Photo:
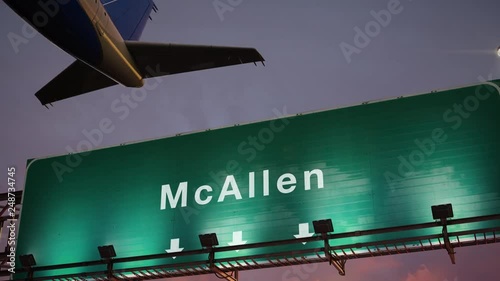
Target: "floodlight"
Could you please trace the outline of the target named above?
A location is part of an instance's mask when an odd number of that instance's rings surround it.
[[[324,234],[329,233],[334,231],[332,221],[331,219],[325,219],[327,220],[323,220],[313,221],[313,225],[315,233],[318,234]]]
[[[452,204],[444,204],[442,205],[436,205],[431,207],[432,211],[433,219],[437,220],[440,219],[452,218],[453,217],[453,213]]]
[[[99,246],[98,249],[101,259],[110,259],[117,256],[113,245],[107,245],[105,246]]]
[[[500,58],[500,47],[498,47],[497,50],[497,56],[499,56]]]
[[[201,245],[206,248],[211,248],[214,246],[220,245],[219,244],[217,237],[218,236],[214,233],[211,233],[209,234],[200,234],[199,237]]]
[[[36,265],[36,262],[33,255],[31,254],[27,254],[29,255],[21,255],[20,257],[21,265],[28,268]]]

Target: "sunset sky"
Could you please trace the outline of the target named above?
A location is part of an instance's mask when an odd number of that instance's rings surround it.
[[[291,114],[355,105],[368,101],[427,92],[477,83],[483,78],[500,79],[500,58],[495,55],[500,42],[499,0],[456,1],[450,0],[386,0],[360,1],[242,0],[238,1],[156,0],[159,12],[153,13],[140,41],[167,42],[190,44],[256,47],[266,60],[266,66],[251,64],[176,75],[165,77],[157,88],[149,92],[147,98],[136,106],[124,120],[117,119],[110,106],[113,101],[131,90],[119,86],[58,102],[48,110],[41,105],[33,94],[75,60],[40,35],[30,36],[25,43],[15,47],[9,39],[8,33],[23,34],[24,22],[0,0],[0,81],[2,97],[0,104],[0,125],[2,129],[0,163],[2,167],[17,166],[17,186],[23,189],[26,159],[65,154],[85,137],[81,131],[96,128],[102,118],[114,118],[115,130],[105,136],[99,147],[103,147],[174,135],[183,132],[197,131],[274,118],[273,109],[284,108]],[[243,281],[278,280],[325,281],[331,280],[362,281],[439,281],[498,280],[498,262],[500,258],[500,244],[457,249],[457,265],[452,265],[445,250],[348,261],[346,277],[340,277],[333,267],[323,264],[313,265],[305,269],[300,266],[242,272],[239,279]],[[390,15],[361,45],[356,34],[377,20],[380,11],[389,11]],[[178,280],[220,280],[213,276],[197,276]],[[221,11],[220,4],[234,3],[229,9]],[[6,193],[7,187],[2,179],[1,191]]]

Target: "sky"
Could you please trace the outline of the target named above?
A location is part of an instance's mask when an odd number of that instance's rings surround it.
[[[154,13],[140,41],[229,46],[256,47],[266,60],[266,66],[245,65],[167,76],[121,120],[111,109],[111,104],[122,95],[130,93],[130,89],[119,86],[55,103],[49,110],[42,106],[33,94],[75,60],[40,35],[25,34],[26,42],[16,47],[9,40],[9,33],[23,35],[24,22],[0,0],[0,82],[2,99],[0,103],[0,125],[2,129],[0,151],[0,166],[7,168],[15,165],[18,189],[23,188],[26,159],[64,154],[77,149],[79,142],[85,138],[82,132],[98,128],[100,120],[110,117],[115,129],[104,137],[95,147],[103,147],[190,132],[274,118],[274,109],[284,109],[291,114],[356,105],[368,101],[410,95],[477,83],[481,78],[500,79],[500,59],[494,53],[500,42],[498,0],[457,1],[449,0],[375,0],[371,1],[229,0],[156,0],[159,13]],[[451,264],[445,251],[356,260],[347,262],[347,276],[341,277],[325,263],[305,268],[301,266],[243,272],[239,280],[304,280],[319,281],[334,280],[413,281],[498,280],[497,262],[500,257],[499,244],[457,249],[457,266]],[[177,280],[219,280],[213,276],[198,276]],[[0,192],[7,192],[7,186],[2,181]],[[217,8],[220,4],[230,8],[223,11]],[[391,17],[379,18],[382,13]],[[360,40],[359,32],[366,34]]]

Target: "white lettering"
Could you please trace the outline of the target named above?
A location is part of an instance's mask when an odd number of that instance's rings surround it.
[[[211,187],[208,185],[203,185],[196,190],[195,195],[195,202],[200,205],[204,205],[208,204],[212,200],[212,196],[211,195],[207,196],[205,200],[202,200],[201,197],[201,193],[202,191],[211,192],[213,191]]]
[[[223,202],[226,196],[233,195],[235,196],[236,200],[241,200],[242,198],[241,194],[239,190],[236,182],[234,176],[230,175],[228,176],[227,176],[222,189],[221,193],[219,197],[218,202]],[[233,188],[231,189],[233,190],[229,190],[229,187]]]
[[[317,176],[317,179],[318,189],[324,188],[323,173],[322,171],[318,169],[313,169],[315,170],[304,172],[304,178],[305,190],[310,190],[311,188],[311,175],[313,174]]]
[[[167,195],[170,205],[172,209],[176,208],[180,197],[181,199],[181,207],[186,207],[187,205],[187,191],[188,183],[186,182],[181,182],[177,190],[175,197],[174,197],[169,184],[165,185],[162,185],[161,198],[161,205],[160,209],[162,210],[166,209],[166,203]]]
[[[242,200],[243,197],[234,175],[227,175],[225,179],[219,194],[215,196],[214,192],[219,192],[215,190],[209,185],[201,185],[193,192],[188,193],[188,181],[180,182],[176,190],[172,190],[170,184],[162,185],[161,192],[160,209],[163,210],[167,209],[167,200],[168,205],[171,209],[188,207],[188,194],[192,198],[195,203],[199,205],[206,205],[212,202],[215,197],[218,203],[224,202],[227,196],[233,196],[237,200]],[[256,183],[256,172],[248,172],[248,193],[244,192],[245,198],[256,198],[256,188],[262,188],[262,197],[270,196],[270,170],[262,170],[262,185]],[[291,173],[285,173],[280,175],[272,185],[281,194],[288,194],[293,192],[300,186],[297,182],[297,177]],[[317,169],[303,172],[304,178],[303,185],[304,191],[311,190],[312,180],[316,185],[317,189],[324,189],[324,178],[322,170]],[[63,174],[70,171],[66,171],[65,167],[61,167],[54,164],[54,168],[57,172],[57,174],[61,179]],[[315,175],[315,179],[310,179]],[[427,144],[421,143],[425,146]]]
[[[250,172],[249,175],[249,198],[254,198],[255,196],[255,174],[254,172]]]
[[[263,196],[269,196],[269,170],[264,170],[263,173]]]
[[[277,187],[280,192],[284,194],[286,194],[290,193],[294,191],[296,187],[296,179],[294,175],[289,173],[287,173],[280,176],[277,183]],[[283,186],[286,185],[292,185],[290,184],[294,184],[288,188],[288,189]]]

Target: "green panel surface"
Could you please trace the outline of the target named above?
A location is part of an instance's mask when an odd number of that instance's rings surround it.
[[[430,205],[452,203],[456,219],[500,213],[500,131],[500,97],[496,87],[484,84],[386,101],[301,115],[274,120],[102,149],[88,152],[31,161],[28,169],[18,241],[17,255],[34,254],[39,266],[98,260],[97,246],[113,244],[119,257],[164,253],[171,245],[171,239],[179,239],[179,245],[184,251],[201,249],[198,234],[216,232],[221,246],[227,246],[241,230],[242,240],[251,243],[290,239],[299,233],[299,224],[308,223],[309,233],[313,232],[311,221],[331,218],[337,233],[428,222],[432,220]],[[162,186],[169,184],[174,196],[181,182],[187,182],[187,207],[181,207],[182,195],[174,209],[166,197],[166,209],[161,209]],[[222,254],[218,257],[235,257],[277,251],[273,248],[245,250]],[[202,200],[212,195],[212,201],[203,206],[195,202],[195,191],[203,185],[209,185],[213,192],[199,191]],[[340,243],[355,243],[394,238],[393,235],[343,239]],[[278,178],[288,172],[296,178],[296,184],[283,184],[282,192],[278,188]],[[127,267],[174,263],[172,259],[123,264]],[[224,183],[228,184],[228,195],[218,202]],[[82,271],[71,269],[43,274],[66,274]],[[466,226],[452,226],[451,231],[466,230]],[[304,174],[309,171],[321,171],[322,176]],[[478,228],[491,226],[491,222],[473,225]],[[415,235],[427,235],[428,230],[411,232]],[[174,262],[187,261],[194,258],[178,257]],[[298,244],[285,249],[300,249],[304,245]],[[268,196],[264,190],[264,182],[268,182]],[[311,181],[308,189],[305,181],[308,177]],[[324,179],[322,189],[318,178]],[[206,256],[194,257],[203,260]]]

